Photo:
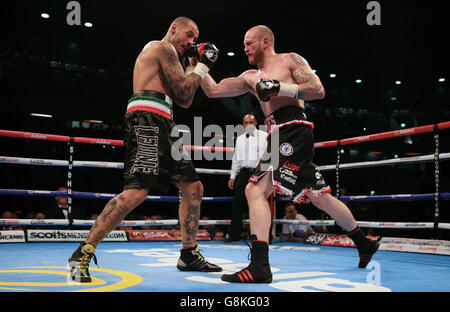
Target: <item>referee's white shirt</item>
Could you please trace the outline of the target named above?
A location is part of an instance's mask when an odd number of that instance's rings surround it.
[[[235,179],[242,167],[243,168],[256,168],[259,160],[263,154],[267,147],[267,141],[266,139],[267,133],[258,129],[254,129],[253,133],[247,131],[243,134],[239,136],[236,140],[235,152],[233,156],[231,169],[230,174],[230,178]]]

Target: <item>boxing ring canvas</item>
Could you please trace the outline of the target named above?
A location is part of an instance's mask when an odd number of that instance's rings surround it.
[[[179,240],[169,242],[103,242],[97,248],[98,268],[92,261],[90,269],[93,279],[92,283],[81,284],[70,281],[66,267],[67,259],[79,243],[10,243],[0,245],[0,292],[178,292],[225,292],[229,293],[246,292],[439,292],[450,292],[450,258],[444,255],[412,253],[380,250],[376,253],[367,269],[359,269],[356,248],[327,246],[319,246],[289,242],[274,242],[270,246],[270,262],[274,279],[271,284],[237,284],[222,282],[220,278],[221,274],[236,271],[247,266],[249,249],[243,242],[225,243],[218,241],[205,241],[199,242],[200,249],[205,258],[223,267],[223,272],[217,273],[182,272],[177,270],[176,264],[181,246]]]

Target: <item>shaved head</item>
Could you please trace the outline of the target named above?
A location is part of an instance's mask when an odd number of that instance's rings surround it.
[[[179,55],[183,55],[185,51],[191,47],[194,42],[198,39],[199,33],[198,27],[196,23],[191,19],[183,16],[179,16],[173,20],[163,40],[170,42],[175,48],[178,54]]]
[[[198,28],[195,22],[191,19],[186,17],[181,16],[174,19],[175,20],[171,23],[171,27],[174,24],[176,24],[182,28],[186,27],[187,25],[191,23],[195,25]]]
[[[255,35],[255,37],[259,39],[264,39],[262,38],[267,37],[269,40],[271,47],[274,48],[274,42],[275,40],[274,35],[271,29],[268,27],[264,25],[258,25],[249,29],[247,33],[251,33],[250,32]]]
[[[264,60],[264,55],[267,54],[268,55],[275,54],[274,47],[274,35],[271,29],[266,26],[262,25],[258,25],[249,29],[246,33],[244,37],[244,51],[248,58],[248,60],[251,65],[255,65],[262,64]]]

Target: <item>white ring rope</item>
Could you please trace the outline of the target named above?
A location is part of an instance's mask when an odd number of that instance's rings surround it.
[[[0,219],[0,225],[9,226],[37,226],[68,226],[70,221],[63,219]],[[427,228],[432,229],[434,224],[431,222],[382,222],[360,221],[356,221],[360,227],[377,228],[396,228],[409,229],[418,228],[425,229]],[[169,219],[167,220],[125,220],[120,223],[119,226],[127,226],[131,227],[146,226],[172,226],[179,225],[179,220],[175,219]],[[315,226],[335,226],[336,224],[334,220],[300,220],[274,219],[272,224],[293,224]],[[229,225],[231,220],[199,220],[199,226],[208,225]],[[96,220],[84,220],[74,219],[72,225],[75,226],[92,226]],[[450,229],[450,223],[439,223],[438,229]],[[249,219],[243,220],[243,224],[249,224]]]
[[[339,169],[347,169],[360,168],[381,166],[394,165],[398,165],[415,163],[420,162],[430,162],[434,161],[434,155],[415,156],[411,157],[398,158],[383,160],[369,161],[350,163],[339,164]],[[323,166],[318,166],[318,169],[322,171],[332,170],[336,170],[336,165],[325,165]],[[442,153],[438,155],[440,160],[446,160],[450,159],[450,153]]]
[[[420,156],[398,158],[383,160],[369,161],[350,163],[340,164],[339,169],[345,169],[360,168],[380,166],[408,164],[420,162],[430,162],[434,161],[434,155],[426,155]],[[52,166],[68,167],[68,161],[51,159],[28,158],[20,157],[0,156],[0,163],[27,165]],[[73,161],[73,166],[76,167],[102,168],[123,169],[123,163],[119,162],[82,161]],[[196,172],[204,174],[223,175],[229,175],[231,170],[220,169],[216,169],[196,168]],[[316,167],[322,171],[335,170],[336,165],[325,165]],[[439,155],[439,160],[446,160],[450,159],[450,153],[443,153]]]
[[[68,166],[68,161],[64,160],[50,159],[32,158],[16,157],[4,156],[0,156],[0,163],[12,164],[27,165],[49,166],[66,167]],[[118,169],[123,169],[125,165],[121,162],[113,162],[91,161],[73,161],[73,167],[99,168]],[[220,175],[229,175],[231,171],[220,169],[210,169],[196,168],[197,173]]]

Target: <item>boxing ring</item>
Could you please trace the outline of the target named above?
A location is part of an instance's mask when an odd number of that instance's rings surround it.
[[[0,130],[0,137],[60,142],[68,144],[68,160],[0,156],[0,163],[4,165],[47,166],[67,167],[67,193],[48,190],[0,189],[0,196],[67,196],[69,200],[69,219],[0,219],[0,226],[18,226],[26,229],[1,231],[0,248],[0,292],[105,292],[109,291],[132,292],[312,292],[450,292],[450,241],[439,239],[439,232],[450,230],[450,223],[441,222],[441,211],[448,208],[449,193],[441,190],[441,162],[450,159],[450,153],[440,151],[440,135],[450,127],[450,121],[441,123],[339,140],[315,143],[315,149],[336,147],[336,164],[318,166],[321,172],[334,171],[336,179],[335,191],[338,198],[344,202],[419,201],[433,201],[433,222],[423,221],[402,222],[390,221],[356,221],[361,228],[432,230],[436,236],[432,239],[423,239],[392,237],[382,237],[380,248],[366,269],[357,269],[358,256],[352,241],[345,235],[319,233],[310,237],[304,242],[285,242],[275,239],[270,246],[270,262],[274,279],[271,284],[234,284],[222,282],[219,277],[224,273],[232,273],[248,265],[248,247],[241,242],[227,243],[212,240],[205,230],[198,232],[198,244],[201,251],[207,260],[223,267],[223,272],[215,273],[180,272],[175,268],[182,242],[176,230],[115,230],[96,249],[99,266],[91,265],[92,283],[82,284],[71,282],[67,277],[66,263],[69,256],[83,239],[95,221],[72,219],[70,212],[73,198],[111,199],[117,194],[76,191],[72,189],[73,167],[123,169],[123,163],[114,162],[74,160],[74,144],[97,144],[122,147],[124,142],[117,140],[77,137],[4,130]],[[431,193],[415,194],[361,195],[340,195],[342,170],[346,170],[385,166],[408,165],[432,162],[434,169],[434,188]],[[434,152],[428,155],[349,163],[341,163],[341,147],[350,145],[414,135],[433,133]],[[135,228],[147,226],[172,227],[179,225],[178,219],[163,220],[124,220],[119,226]],[[299,224],[330,227],[336,226],[334,220],[287,220],[274,217],[273,224]],[[233,152],[233,148],[202,146],[183,146],[187,150],[196,151],[210,150]],[[145,201],[162,202],[179,202],[179,196],[159,196],[149,195]],[[197,168],[198,174],[219,175],[229,175],[229,170]],[[215,202],[230,202],[232,197],[204,197],[202,207]],[[200,225],[228,225],[231,220],[200,220]],[[275,197],[275,202],[287,202],[289,198]],[[206,184],[205,193],[209,190]]]

